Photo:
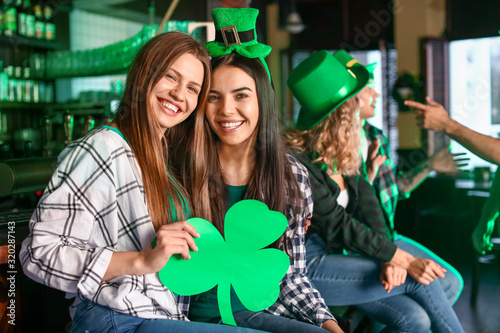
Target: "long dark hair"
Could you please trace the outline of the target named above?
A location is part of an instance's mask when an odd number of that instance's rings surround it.
[[[145,196],[152,222],[157,231],[161,225],[172,222],[172,214],[175,214],[176,220],[187,219],[183,208],[183,198],[188,198],[186,191],[180,182],[176,180],[176,172],[171,159],[175,145],[187,145],[190,141],[194,119],[198,109],[204,108],[208,92],[210,80],[210,59],[208,53],[201,44],[186,34],[175,32],[158,35],[153,38],[142,47],[134,59],[128,73],[124,95],[120,103],[114,122],[128,141],[136,158],[142,173]],[[150,93],[155,85],[166,73],[174,62],[185,53],[193,54],[204,66],[204,78],[196,109],[185,121],[167,130],[160,141],[158,134],[161,129],[149,101]]]
[[[287,203],[291,207],[293,216],[298,217],[305,205],[297,180],[293,173],[287,155],[287,149],[282,140],[280,133],[280,120],[275,95],[266,71],[259,59],[249,59],[234,53],[212,59],[212,72],[223,66],[233,66],[241,69],[255,80],[258,99],[259,113],[258,130],[255,148],[256,155],[254,169],[249,182],[245,198],[261,200],[272,210],[278,211],[286,215]],[[195,215],[210,220],[223,235],[223,226],[228,198],[228,191],[223,179],[218,151],[220,140],[212,130],[203,112],[199,112],[196,116],[195,127],[195,142],[191,167],[192,173],[190,182]]]

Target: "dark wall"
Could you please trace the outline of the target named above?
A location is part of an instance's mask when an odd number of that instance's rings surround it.
[[[446,37],[451,40],[485,37],[499,36],[500,26],[500,0],[447,0],[447,26]]]
[[[379,49],[379,39],[383,39],[391,45],[394,41],[394,35],[393,4],[392,0],[358,0],[354,1],[340,0],[298,0],[295,5],[306,27],[302,33],[295,35],[293,40],[295,48],[309,50],[345,48],[350,51],[356,50]],[[280,23],[284,25],[285,15],[280,16]],[[286,1],[282,0],[279,4],[287,8]]]

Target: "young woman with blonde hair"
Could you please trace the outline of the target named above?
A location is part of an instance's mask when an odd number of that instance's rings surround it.
[[[364,101],[361,94],[368,81],[368,71],[346,52],[340,49],[332,55],[327,51],[316,52],[295,68],[288,78],[288,84],[301,106],[296,128],[289,129],[285,135],[285,140],[294,151],[297,158],[308,170],[313,189],[314,209],[306,244],[308,276],[328,305],[354,305],[361,308],[364,303],[371,302],[376,305],[368,315],[387,325],[382,332],[455,332],[464,332],[437,279],[444,276],[444,270],[432,260],[417,258],[397,247],[390,238],[379,203],[370,184],[359,173],[361,159],[359,154],[360,134],[359,107]]]

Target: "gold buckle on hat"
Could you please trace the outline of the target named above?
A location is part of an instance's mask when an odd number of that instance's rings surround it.
[[[226,47],[227,47],[231,45],[241,45],[240,39],[235,25],[230,26],[221,28],[221,33]],[[227,31],[228,32],[232,30],[235,41],[236,42],[230,43],[228,43],[226,35]]]

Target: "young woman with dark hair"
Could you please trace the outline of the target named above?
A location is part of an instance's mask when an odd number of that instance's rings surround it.
[[[270,47],[256,42],[251,45],[242,41],[240,45],[230,47],[217,40],[206,45],[213,57],[211,84],[206,111],[196,115],[195,148],[192,169],[191,188],[194,214],[212,222],[223,235],[224,228],[224,215],[233,204],[244,199],[254,199],[263,202],[272,210],[283,213],[288,218],[288,227],[280,239],[271,246],[285,251],[290,257],[290,266],[286,275],[280,283],[280,293],[277,302],[264,311],[254,312],[245,309],[236,297],[231,298],[233,314],[237,325],[272,332],[342,332],[319,294],[310,283],[305,273],[304,226],[312,211],[312,193],[305,168],[288,154],[281,137],[275,96],[263,58],[270,52]],[[250,8],[240,9],[226,9],[218,8],[212,14],[217,31],[229,25],[239,31],[248,29],[248,21],[255,21],[258,11]],[[191,298],[190,319],[217,323],[220,318],[215,289]]]
[[[305,275],[304,222],[310,215],[312,204],[311,190],[305,169],[287,153],[285,147],[281,141],[273,92],[265,70],[258,59],[249,59],[233,53],[215,58],[213,65],[212,83],[205,118],[202,125],[199,113],[197,123],[205,132],[205,148],[212,150],[208,160],[198,161],[197,170],[200,187],[193,189],[194,214],[209,220],[223,233],[225,211],[233,204],[243,199],[255,199],[266,203],[270,209],[284,213],[290,221],[287,231],[273,246],[287,251],[291,258],[291,267],[281,284],[281,292],[278,301],[268,310],[257,313],[246,310],[238,301],[232,308],[237,325],[273,332],[322,332],[321,325],[336,325],[319,295],[310,284]],[[218,309],[213,297],[215,290],[192,298],[190,316],[193,320],[218,321]],[[290,318],[305,320],[305,323]]]
[[[190,140],[182,137],[193,132],[189,128],[198,108],[204,108],[209,87],[210,69],[208,52],[197,42],[183,33],[166,33],[153,38],[144,45],[136,56],[129,71],[124,95],[115,118],[110,125],[97,129],[66,147],[59,156],[57,169],[40,200],[30,222],[30,234],[23,244],[20,257],[24,272],[35,281],[66,292],[68,298],[76,297],[71,310],[72,318],[71,332],[221,332],[244,330],[227,326],[187,322],[186,304],[178,304],[176,296],[160,283],[158,273],[174,253],[188,259],[190,250],[197,250],[193,238],[198,236],[196,230],[185,221],[190,215],[188,197],[171,166],[173,146],[180,144],[189,144]],[[155,238],[157,243],[153,249],[150,244]]]

